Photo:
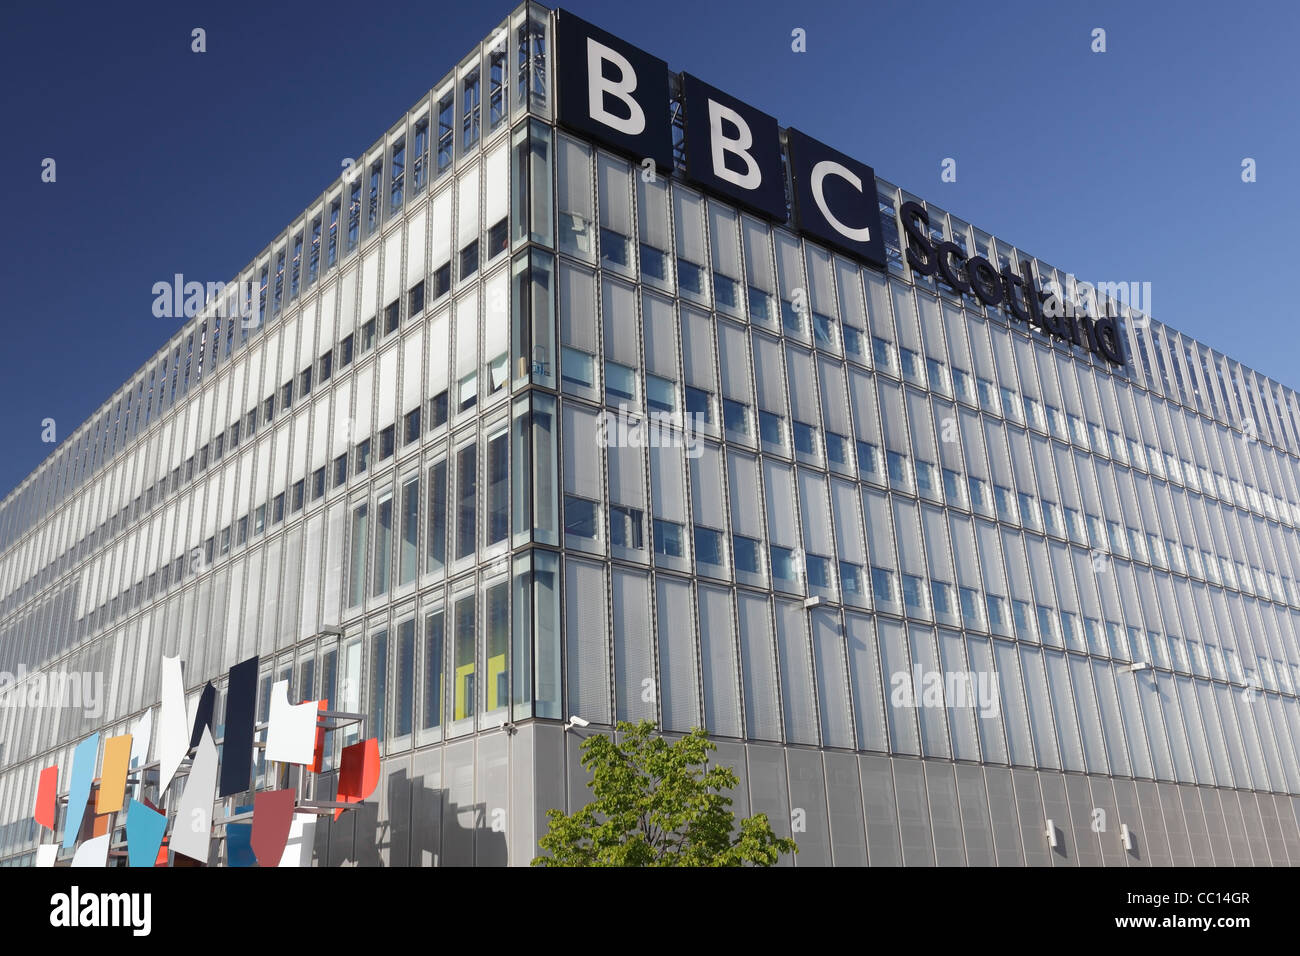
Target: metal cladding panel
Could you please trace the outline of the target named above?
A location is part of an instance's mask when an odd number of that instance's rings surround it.
[[[229,669],[227,685],[226,711],[219,793],[222,797],[247,791],[250,787],[256,712],[259,658],[254,656]]]

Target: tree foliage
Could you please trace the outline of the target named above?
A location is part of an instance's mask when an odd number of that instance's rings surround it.
[[[776,837],[765,814],[760,813],[737,822],[727,793],[739,784],[735,772],[725,765],[706,766],[709,753],[717,748],[701,727],[672,743],[656,733],[654,721],[636,723],[619,722],[616,739],[596,733],[583,742],[581,763],[591,774],[592,802],[569,816],[554,808],[548,811],[549,830],[538,842],[549,855],[535,857],[533,866],[773,866],[781,854],[798,852],[793,839]]]

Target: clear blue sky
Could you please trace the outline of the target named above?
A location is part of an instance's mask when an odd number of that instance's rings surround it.
[[[1300,4],[1238,3],[783,3],[741,0],[609,4],[572,0],[573,12],[869,164],[883,177],[1083,279],[1152,282],[1153,315],[1293,387],[1300,386],[1300,348],[1292,328],[1300,207],[1297,41]],[[54,449],[40,440],[42,418],[55,418],[61,442],[161,346],[179,322],[151,316],[152,285],[175,274],[227,281],[339,174],[341,158],[358,155],[513,7],[513,3],[388,2],[54,3],[7,4],[0,14],[0,63],[5,147],[0,153],[5,196],[0,258],[5,348],[0,349],[0,495],[5,494]],[[190,30],[206,28],[208,52],[190,53]],[[939,181],[944,157],[957,159],[957,183]],[[1241,182],[1242,158],[1257,160],[1258,182]],[[43,158],[57,160],[57,183],[40,182]],[[807,31],[807,53],[791,53],[791,30]],[[1107,53],[1090,52],[1094,27],[1106,29]]]

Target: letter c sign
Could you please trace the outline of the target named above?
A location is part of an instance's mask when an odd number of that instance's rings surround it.
[[[793,180],[795,220],[798,229],[827,244],[884,268],[886,261],[874,170],[867,166],[791,128],[786,132]]]

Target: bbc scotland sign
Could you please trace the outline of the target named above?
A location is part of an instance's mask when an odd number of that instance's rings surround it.
[[[686,149],[685,178],[706,191],[782,224],[791,218],[786,203],[784,159],[788,157],[794,228],[813,239],[881,269],[887,268],[874,170],[791,127],[783,138],[776,119],[688,74],[680,75]],[[673,169],[673,132],[668,104],[671,98],[671,73],[663,61],[561,9],[556,19],[557,117],[561,125],[667,175]],[[1028,322],[1047,334],[1086,348],[1113,364],[1126,364],[1118,327],[1113,318],[1079,315],[1062,321],[1042,305],[1047,295],[1036,288],[1027,265],[1022,265],[1023,277],[1008,269],[999,274],[984,257],[968,255],[952,242],[932,246],[921,226],[929,222],[924,208],[908,202],[901,212],[907,240],[907,260],[915,273],[938,276],[954,290],[974,295],[990,306],[1005,306],[1013,319]]]

